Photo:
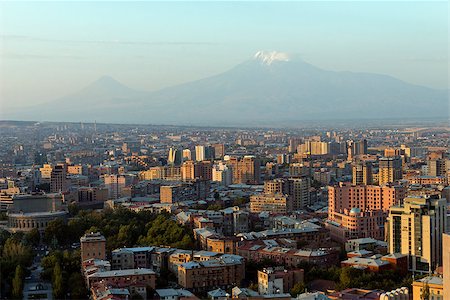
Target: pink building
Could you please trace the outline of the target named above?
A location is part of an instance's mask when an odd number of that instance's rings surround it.
[[[341,212],[345,209],[359,208],[363,211],[374,210],[379,210],[388,211],[391,206],[401,203],[406,194],[406,188],[402,186],[391,186],[387,185],[383,186],[367,185],[359,185],[355,186],[350,183],[342,183],[342,182],[337,185],[328,187],[329,211],[330,216],[335,212]]]
[[[363,185],[351,185],[351,183],[340,183],[337,185],[328,187],[328,196],[329,200],[328,217],[326,227],[330,230],[330,234],[332,239],[343,243],[350,239],[363,238],[369,237],[380,240],[384,240],[384,224],[390,207],[402,203],[406,193],[406,188],[402,186],[384,185],[385,186]]]
[[[345,209],[342,213],[334,213],[331,220],[330,216],[326,223],[326,227],[330,230],[331,239],[343,243],[350,239],[365,238],[373,238],[379,240],[384,240],[384,225],[387,215],[388,214],[380,210],[367,211],[363,212],[358,208],[354,208],[350,210]]]

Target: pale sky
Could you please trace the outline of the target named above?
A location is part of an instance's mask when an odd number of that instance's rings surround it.
[[[218,74],[252,57],[259,50],[272,50],[299,54],[306,61],[323,69],[387,74],[411,83],[437,88],[449,88],[448,71],[448,1],[405,1],[349,2],[333,1],[263,2],[257,1],[243,2],[18,2],[0,2],[0,104],[4,107],[18,107],[46,102],[77,91],[103,75],[109,75],[134,89],[153,90]]]

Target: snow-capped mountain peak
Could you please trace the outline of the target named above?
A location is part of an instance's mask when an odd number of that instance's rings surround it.
[[[290,60],[290,56],[286,53],[274,51],[259,51],[254,55],[254,59],[255,59],[261,62],[261,64],[267,65],[271,65],[274,61],[281,61],[285,62]]]

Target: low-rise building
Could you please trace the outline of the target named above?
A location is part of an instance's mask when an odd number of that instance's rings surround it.
[[[154,299],[165,300],[197,300],[200,298],[197,298],[194,294],[187,290],[183,289],[177,289],[170,288],[166,289],[156,289]]]
[[[87,283],[89,288],[93,287],[97,283],[102,282],[118,288],[126,288],[130,289],[131,293],[136,292],[142,295],[142,291],[145,291],[147,287],[156,288],[156,273],[149,269],[129,269],[127,270],[114,270],[110,271],[98,272],[91,274],[87,276]]]
[[[287,293],[293,288],[295,284],[303,282],[304,278],[304,269],[296,269],[288,270],[283,267],[278,267],[276,268],[266,268],[262,270],[258,270],[258,290],[259,294],[264,295],[278,294]]]
[[[258,243],[244,243],[238,246],[238,255],[244,257],[247,261],[260,262],[268,259],[273,261],[280,265],[290,268],[294,268],[298,267],[300,263],[304,262],[322,266],[329,266],[336,265],[339,261],[339,251],[333,248],[327,249],[306,250],[302,250],[277,246],[266,245],[262,245]]]
[[[94,233],[86,233],[86,234],[80,238],[81,250],[81,260],[84,261],[92,258],[96,259],[105,260],[106,258],[106,241],[105,237],[98,232]]]
[[[366,257],[354,256],[347,259],[341,262],[341,267],[351,267],[365,270],[373,272],[379,272],[389,270],[397,270],[401,273],[406,274],[408,270],[408,257],[405,255],[399,255],[398,257],[390,256],[372,255],[374,256]]]
[[[377,250],[380,252],[386,252],[387,250],[387,243],[383,241],[368,237],[368,238],[351,239],[346,241],[345,245],[345,249],[347,252],[352,251],[368,250],[371,251]]]
[[[180,265],[178,269],[178,283],[184,288],[194,291],[204,291],[216,287],[227,288],[235,285],[239,285],[244,278],[245,270],[244,260],[242,257],[235,255],[224,255],[219,258],[198,262],[192,261]]]
[[[449,287],[444,286],[442,277],[435,276],[431,275],[433,276],[428,276],[418,280],[414,281],[412,285],[413,300],[429,299],[440,300],[444,300],[444,288],[446,289]],[[428,295],[427,298],[425,298],[425,295]]]
[[[287,195],[279,194],[269,194],[266,193],[258,195],[252,195],[250,198],[250,212],[255,213],[259,213],[264,211],[268,211],[273,213],[284,214],[291,211],[292,209],[289,203]]]

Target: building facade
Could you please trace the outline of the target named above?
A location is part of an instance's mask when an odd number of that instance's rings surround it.
[[[436,196],[416,196],[405,198],[403,205],[391,207],[387,221],[388,227],[388,251],[391,253],[400,253],[409,255],[409,270],[417,272],[433,272],[437,267],[442,265],[442,236],[445,229],[447,219],[446,212],[446,199],[440,198]]]

